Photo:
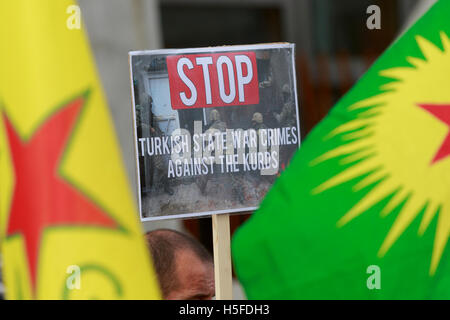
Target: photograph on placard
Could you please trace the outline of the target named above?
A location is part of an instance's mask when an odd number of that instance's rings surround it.
[[[244,212],[256,209],[275,180],[287,166],[300,141],[299,119],[297,103],[294,61],[294,44],[273,44],[190,49],[140,51],[130,52],[136,156],[137,165],[141,216],[142,220],[200,216],[218,213]]]

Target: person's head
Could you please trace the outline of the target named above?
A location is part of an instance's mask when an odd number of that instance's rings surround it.
[[[173,230],[161,229],[146,233],[146,240],[153,259],[153,264],[158,277],[163,297],[168,300],[211,299],[215,294],[213,259],[209,252],[194,238]]]
[[[257,112],[255,114],[254,112],[252,119],[252,123],[254,126],[260,124],[264,123],[263,122],[263,117],[261,113]]]
[[[150,107],[151,107],[153,103],[153,99],[151,95],[148,94],[147,97],[147,101]]]
[[[209,117],[210,119],[211,124],[212,122],[220,120],[220,114],[218,110],[214,109],[212,110],[211,111]]]

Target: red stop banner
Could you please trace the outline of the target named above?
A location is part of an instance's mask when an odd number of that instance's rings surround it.
[[[229,52],[225,53],[205,54],[179,55],[168,56],[166,61],[168,70],[170,91],[171,104],[173,109],[185,109],[243,105],[251,105],[259,103],[259,92],[256,57],[254,52]]]

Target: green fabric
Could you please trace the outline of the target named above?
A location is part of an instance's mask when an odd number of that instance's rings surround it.
[[[349,210],[369,193],[382,179],[378,180],[355,192],[354,186],[369,176],[369,172],[341,183],[323,192],[314,194],[313,190],[336,175],[366,159],[362,158],[348,163],[341,161],[349,155],[336,156],[313,166],[314,160],[327,152],[355,140],[346,140],[347,131],[327,138],[334,129],[361,116],[362,112],[372,109],[349,109],[353,104],[378,95],[389,89],[383,86],[396,80],[381,76],[380,71],[397,67],[412,67],[406,57],[425,59],[415,36],[419,35],[443,50],[441,35],[442,31],[450,37],[450,0],[440,0],[424,16],[389,48],[351,90],[337,104],[326,117],[308,136],[286,170],[276,182],[256,212],[236,233],[232,241],[232,253],[235,269],[249,299],[417,299],[450,298],[450,245],[445,246],[436,271],[430,275],[430,267],[439,213],[435,214],[423,235],[419,236],[418,231],[426,207],[418,207],[418,214],[384,256],[379,255],[380,248],[396,219],[402,211],[406,198],[385,217],[380,217],[380,213],[394,194],[384,198],[341,228],[336,224]],[[377,265],[380,269],[381,289],[368,289],[367,282],[372,273],[366,270],[371,265]],[[450,70],[445,70],[449,82],[436,84],[430,83],[430,87],[438,85],[450,92]],[[448,195],[450,199],[450,181],[447,181]],[[412,146],[421,152],[420,147],[408,142]],[[409,121],[407,115],[399,121]],[[442,161],[450,161],[448,157]]]

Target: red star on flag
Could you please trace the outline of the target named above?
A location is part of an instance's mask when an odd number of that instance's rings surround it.
[[[63,179],[59,172],[59,164],[80,112],[86,100],[84,95],[73,100],[47,119],[39,127],[28,141],[23,141],[6,115],[3,114],[15,175],[15,185],[11,204],[6,236],[21,235],[24,240],[26,254],[33,291],[35,292],[36,286],[39,251],[42,236],[46,229],[53,227],[74,225],[79,226],[90,226],[110,228],[116,228],[118,224],[79,190]]]
[[[419,106],[427,111],[444,123],[449,127],[449,131],[440,148],[435,155],[431,163],[431,165],[441,160],[450,155],[450,104],[419,104]]]

